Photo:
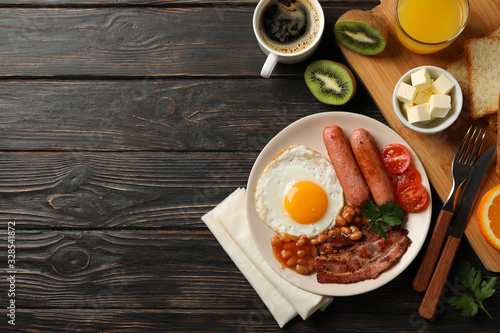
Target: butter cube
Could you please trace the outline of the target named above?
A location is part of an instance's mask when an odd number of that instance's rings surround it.
[[[428,103],[424,103],[426,104],[422,104],[410,107],[407,109],[407,113],[408,121],[411,123],[426,121],[431,119],[430,111]]]
[[[400,108],[402,113],[405,118],[407,118],[407,109],[415,105],[412,104],[400,103]]]
[[[417,90],[417,93],[414,102],[414,104],[418,105],[419,104],[423,104],[428,102],[432,94],[433,93],[429,93],[429,90]]]
[[[444,118],[447,114],[448,112],[451,108],[451,97],[448,95],[444,95],[436,94],[431,96],[428,103],[431,117],[434,118]]]
[[[450,93],[454,86],[454,85],[449,79],[446,75],[442,74],[432,85],[432,92],[435,94],[441,94],[445,95]]]
[[[432,86],[423,90],[420,91],[423,91],[429,95],[429,96],[433,94],[434,94],[432,90]],[[434,82],[433,80],[432,82]]]
[[[401,106],[401,108],[404,114],[406,114],[408,108],[413,106],[415,105],[411,104],[402,103]]]
[[[426,69],[424,68],[423,68],[411,74],[411,79],[412,85],[416,88],[420,90],[424,90],[431,87],[432,83],[431,80],[430,75]]]
[[[416,96],[417,89],[414,87],[410,85],[403,82],[401,82],[397,92],[397,96],[400,101],[406,104],[412,104]]]

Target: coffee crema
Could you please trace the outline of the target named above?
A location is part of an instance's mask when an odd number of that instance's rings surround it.
[[[272,0],[262,12],[259,22],[259,32],[265,44],[277,52],[286,53],[295,53],[307,49],[317,37],[320,29],[320,24],[319,15],[314,5],[308,0]]]

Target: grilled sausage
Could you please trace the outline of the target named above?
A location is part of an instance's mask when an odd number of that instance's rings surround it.
[[[336,172],[341,185],[344,190],[345,195],[347,199],[353,206],[360,207],[370,198],[370,191],[357,164],[347,139],[343,131],[339,126],[332,125],[325,128],[323,132],[323,138],[328,154]]]
[[[350,139],[351,147],[359,167],[370,190],[372,196],[375,203],[379,206],[390,201],[395,201],[395,196],[391,181],[383,164],[380,153],[374,140],[370,133],[364,129],[357,129],[351,134]]]

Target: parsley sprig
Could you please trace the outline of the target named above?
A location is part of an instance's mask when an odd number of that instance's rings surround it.
[[[364,217],[372,221],[372,223],[368,230],[373,229],[375,233],[380,235],[384,238],[388,238],[387,237],[388,226],[393,226],[400,225],[404,216],[404,212],[398,204],[393,202],[388,202],[378,207],[376,205],[372,199],[368,199],[365,203],[362,208],[363,214]]]
[[[497,279],[494,276],[487,281],[486,280],[482,281],[482,273],[480,270],[476,270],[468,261],[464,260],[458,264],[457,268],[456,279],[472,293],[465,292],[460,294],[459,296],[450,298],[449,303],[459,309],[463,310],[461,314],[466,317],[471,317],[477,314],[480,307],[487,315],[490,319],[494,319],[492,317],[485,308],[482,301],[493,295],[495,291],[494,287]]]

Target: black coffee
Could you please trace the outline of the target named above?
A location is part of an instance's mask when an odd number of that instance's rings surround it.
[[[276,0],[271,2],[263,11],[260,21],[260,26],[261,34],[266,44],[277,51],[284,53],[292,53],[300,51],[308,47],[316,36],[319,28],[319,17],[313,5],[307,0]]]
[[[296,41],[306,33],[308,29],[308,10],[304,5],[300,3],[292,5],[291,3],[283,0],[270,4],[263,13],[262,20],[262,27],[264,32],[272,41],[283,44],[288,44]]]

